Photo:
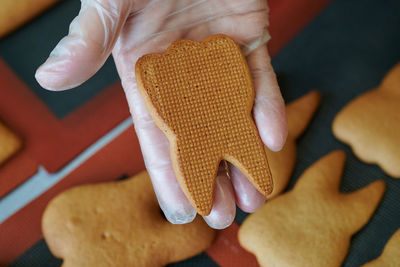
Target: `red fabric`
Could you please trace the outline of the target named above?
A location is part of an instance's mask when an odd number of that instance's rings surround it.
[[[268,45],[269,51],[271,56],[275,55],[299,32],[332,0],[269,0],[270,12],[270,22],[269,31],[271,36],[271,40]]]
[[[23,141],[23,149],[6,165],[20,166],[16,168],[7,167],[8,170],[0,169],[0,198],[30,177],[35,171],[38,165],[42,165],[48,172],[56,172],[86,148],[130,115],[129,111],[121,85],[118,83],[105,90],[89,101],[83,106],[62,120],[58,120],[44,104],[34,94],[11,70],[4,62],[0,60],[0,116],[6,123]]]
[[[240,245],[237,238],[237,233],[239,229],[239,225],[234,222],[231,226],[226,229],[219,231],[216,239],[211,247],[206,250],[206,252],[219,266],[240,267],[244,266],[249,267],[258,266],[257,260],[254,255],[244,250]]]

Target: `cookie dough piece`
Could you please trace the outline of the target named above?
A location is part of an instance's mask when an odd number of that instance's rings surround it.
[[[386,245],[384,249],[382,254],[376,259],[362,266],[365,267],[396,267],[400,266],[400,230],[397,230],[393,236],[390,239]]]
[[[186,40],[178,40],[172,43],[164,53],[147,55],[140,58],[136,64],[135,71],[137,84],[149,111],[159,128],[166,133],[170,143],[172,161],[177,179],[183,191],[191,203],[201,215],[208,215],[212,207],[215,179],[220,161],[224,159],[236,166],[265,197],[273,191],[273,185],[264,146],[259,135],[251,114],[254,98],[254,90],[250,73],[245,59],[239,47],[232,39],[225,35],[220,34],[211,36],[201,42]]]
[[[55,3],[60,0],[1,0],[0,17],[0,38],[4,36],[40,13]]]
[[[333,123],[333,134],[340,140],[348,144],[352,147],[354,154],[362,160],[368,163],[376,163],[388,174],[396,178],[400,178],[400,102],[400,62],[386,76],[378,87],[359,96],[353,100],[338,113]]]
[[[382,181],[376,181],[357,191],[346,194],[339,193],[340,180],[346,155],[340,151],[335,151],[322,158],[307,169],[299,179],[293,190],[279,196],[266,203],[262,208],[248,217],[241,226],[238,234],[239,242],[244,248],[255,255],[261,266],[319,267],[340,266],[348,251],[351,236],[366,224],[372,215],[383,195],[385,186]]]
[[[190,224],[174,225],[164,219],[152,188],[151,182],[147,173],[143,172],[138,175],[123,181],[80,186],[68,190],[51,200],[43,215],[42,226],[44,237],[51,251],[55,256],[64,259],[63,267],[90,266],[161,266],[186,259],[203,251],[212,243],[216,230],[210,229],[200,217]]]
[[[22,145],[21,140],[13,133],[0,121],[0,165],[3,163],[20,149]]]

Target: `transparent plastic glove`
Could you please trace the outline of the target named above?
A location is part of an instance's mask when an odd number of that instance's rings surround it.
[[[137,59],[145,54],[163,52],[173,40],[185,38],[199,41],[211,35],[219,33],[227,34],[240,44],[247,59],[253,78],[255,89],[254,117],[262,140],[270,149],[276,151],[281,149],[286,139],[287,129],[284,104],[269,57],[266,46],[269,36],[267,32],[268,20],[268,8],[265,0],[91,0],[82,0],[82,5],[79,15],[71,22],[69,34],[60,41],[47,60],[36,72],[36,79],[45,88],[56,91],[72,88],[81,84],[98,71],[112,52],[128,102],[147,168],[150,174],[160,205],[168,220],[174,223],[187,223],[194,219],[196,212],[179,187],[172,167],[167,139],[155,124],[149,114],[135,83],[134,68]],[[264,203],[264,198],[237,169],[230,165],[231,171],[230,179],[224,171],[220,172],[216,181],[213,207],[210,215],[204,217],[205,221],[213,228],[224,228],[231,224],[235,215],[235,201],[242,210],[249,212],[257,210]]]

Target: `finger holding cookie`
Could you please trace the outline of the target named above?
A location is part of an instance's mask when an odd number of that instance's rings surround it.
[[[182,38],[200,41],[211,35],[222,33],[231,37],[244,51],[253,80],[255,97],[253,113],[259,136],[264,144],[274,151],[280,150],[285,142],[287,129],[284,103],[277,84],[265,43],[269,40],[269,35],[266,29],[268,25],[268,6],[264,0],[205,1],[188,0],[182,1],[138,1],[124,0],[118,1],[102,0],[100,1],[82,1],[82,7],[78,16],[71,24],[69,35],[61,40],[48,59],[37,71],[36,78],[44,88],[57,91],[72,88],[84,82],[100,69],[111,52],[115,61],[129,105],[147,169],[150,175],[160,205],[169,221],[180,224],[190,222],[195,218],[196,212],[182,190],[176,178],[170,154],[170,145],[164,134],[153,121],[138,90],[133,69],[138,58],[145,54],[162,52],[175,40]],[[212,227],[223,228],[229,226],[235,214],[234,208],[235,202],[246,211],[255,211],[261,206],[265,198],[239,170],[233,168],[231,180],[218,178],[215,185],[214,204],[206,220]],[[219,199],[225,205],[219,205]]]
[[[215,180],[214,196],[213,203],[213,208],[208,216],[202,216],[208,225],[215,229],[221,229],[226,228],[227,225],[231,225],[234,220],[236,212],[235,197],[234,188],[233,190],[232,184],[225,170],[220,170]]]

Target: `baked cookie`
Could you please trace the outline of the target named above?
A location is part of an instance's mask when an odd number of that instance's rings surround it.
[[[183,225],[173,225],[164,219],[152,188],[151,182],[146,171],[138,175],[123,181],[80,186],[68,190],[51,200],[44,213],[42,220],[42,226],[44,237],[51,251],[55,256],[64,259],[63,267],[90,266],[162,266],[172,262],[180,261],[195,255],[201,252],[211,245],[215,235],[215,230],[209,228],[203,220],[198,217],[192,223]]]
[[[10,157],[20,149],[22,145],[21,140],[13,133],[0,121],[0,165],[3,163]]]
[[[340,151],[335,151],[322,158],[305,171],[292,190],[275,198],[268,202],[258,211],[250,215],[240,227],[238,237],[241,245],[256,256],[261,266],[287,266],[294,267],[298,266],[319,267],[340,266],[346,255],[350,244],[350,237],[368,222],[383,195],[385,186],[382,181],[377,181],[361,189],[349,194],[343,194],[339,192],[340,179],[345,161],[345,154]]]
[[[321,94],[317,91],[312,91],[290,103],[286,107],[286,112],[288,123],[288,134],[286,142],[282,150],[278,152],[274,152],[266,148],[267,155],[272,175],[274,187],[272,193],[266,198],[270,199],[281,193],[286,187],[289,181],[295,165],[297,153],[296,145],[296,141],[305,130],[313,116],[320,102]]]
[[[353,100],[338,113],[333,123],[333,134],[340,140],[348,144],[352,147],[354,154],[362,160],[368,163],[377,163],[387,174],[400,179],[400,104],[400,64],[397,64],[387,75],[379,86],[375,89],[362,94]]]
[[[224,159],[236,166],[253,184],[262,194],[267,195],[271,193],[273,188],[272,181],[264,146],[260,138],[251,114],[254,97],[254,90],[250,73],[245,59],[238,45],[227,36],[221,34],[211,36],[201,42],[186,40],[178,40],[172,43],[164,53],[147,55],[140,58],[136,64],[135,71],[137,84],[152,117],[158,126],[168,137],[170,144],[172,161],[177,179],[184,193],[200,215],[208,215],[212,207],[214,183],[220,161]]]
[[[8,33],[14,30],[19,26],[25,23],[55,3],[60,0],[1,0],[0,17],[0,38],[4,36]]]
[[[392,236],[386,245],[381,256],[374,260],[362,266],[365,267],[396,267],[400,266],[400,230],[396,230],[398,231]]]

